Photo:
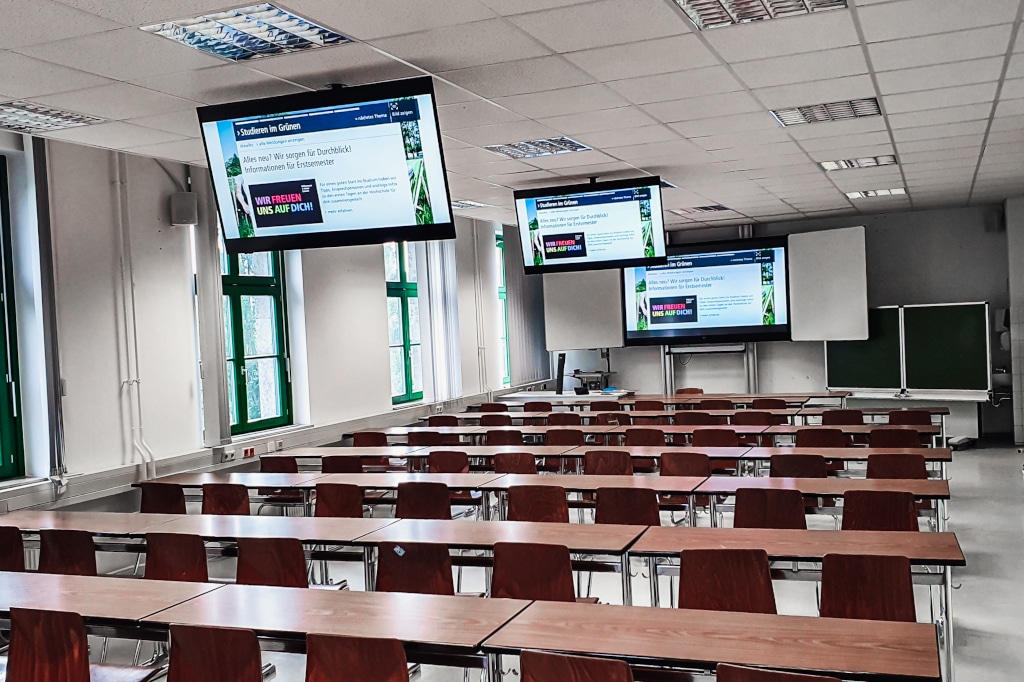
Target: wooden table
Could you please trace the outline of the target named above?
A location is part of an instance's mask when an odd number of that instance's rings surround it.
[[[920,407],[860,407],[856,408],[866,416],[888,416],[889,412],[912,411],[922,411],[927,412],[932,416],[947,416],[951,413],[948,407],[928,406]],[[832,410],[836,408],[820,407],[805,407],[800,412],[801,416],[820,417],[824,412]]]
[[[600,488],[609,487],[650,489],[659,493],[688,495],[697,490],[706,479],[701,477],[606,475],[526,474],[508,474],[480,486],[480,490],[502,492],[507,492],[509,487],[527,485],[555,486],[564,488],[568,492],[595,492]]]
[[[713,495],[732,495],[740,488],[779,489],[797,489],[806,496],[819,497],[841,497],[850,491],[910,491],[919,499],[949,500],[950,495],[948,482],[944,480],[930,479],[860,479],[831,477],[827,478],[738,477],[733,476],[713,476],[704,480],[695,492]]]
[[[706,430],[710,431],[719,430],[733,431],[740,436],[753,436],[761,434],[771,427],[760,425],[735,425],[731,424],[719,425],[682,425],[676,424],[668,425],[615,426],[606,435],[617,436],[623,440],[628,429],[643,428],[655,429],[663,431],[666,437],[667,444],[675,443],[677,438],[689,442],[695,430]]]
[[[484,485],[502,477],[504,475],[491,473],[415,473],[393,472],[391,473],[332,474],[322,475],[316,482],[321,483],[335,483],[356,485],[364,489],[395,490],[400,483],[413,482],[432,482],[443,483],[453,490],[474,490],[483,489]]]
[[[178,515],[105,512],[70,511],[44,511],[20,510],[0,515],[0,526],[13,526],[18,528],[24,533],[34,534],[43,529],[74,530],[82,530],[96,536],[127,537],[137,537],[182,517]]]
[[[905,429],[912,429],[923,435],[934,436],[941,435],[943,428],[938,425],[905,426],[884,424],[862,424],[858,425],[840,425],[830,426],[812,425],[808,426],[778,425],[769,427],[764,431],[764,435],[769,436],[776,442],[781,437],[790,437],[795,438],[798,431],[816,429],[837,429],[848,435],[855,435],[867,436],[874,430]]]
[[[316,482],[324,474],[316,472],[296,473],[274,473],[252,472],[230,473],[195,473],[187,472],[156,478],[153,482],[174,484],[186,488],[199,488],[207,484],[235,484],[244,486],[251,491],[255,489],[294,490],[301,493],[304,512],[308,516],[312,514],[311,503],[311,490],[315,488]],[[133,483],[132,487],[138,487],[139,483]]]
[[[207,541],[235,541],[240,538],[296,538],[307,544],[354,544],[355,540],[397,522],[395,518],[346,518],[270,516],[195,515],[181,516],[159,528],[159,532],[180,533],[200,536]]]
[[[281,458],[285,457],[301,459],[320,459],[331,456],[349,456],[379,458],[395,458],[402,459],[415,452],[423,449],[423,446],[413,446],[394,445],[381,447],[342,447],[332,446],[310,447],[297,447],[275,453],[270,453],[260,457],[265,458]]]
[[[360,432],[369,432],[384,433],[390,441],[397,443],[405,442],[411,433],[419,433],[430,432],[450,436],[467,437],[471,435],[483,431],[482,427],[476,426],[437,427],[419,426],[402,426],[390,427],[378,430],[369,430],[365,429]]]
[[[546,440],[547,433],[559,431],[582,431],[585,436],[605,434],[618,427],[614,425],[584,424],[583,425],[563,426],[529,425],[494,427],[485,427],[477,433],[472,435],[473,441],[482,443],[489,432],[512,431],[519,431],[524,435]]]
[[[807,455],[820,455],[829,460],[856,461],[866,461],[869,456],[906,455],[922,455],[927,462],[952,462],[952,451],[948,448],[881,448],[859,447],[837,448],[791,447],[753,447],[748,449],[742,457],[746,459],[767,460],[774,456]]]
[[[932,624],[870,621],[622,606],[535,602],[483,644],[484,651],[492,655],[517,654],[526,648],[581,655],[595,655],[622,659],[633,665],[698,667],[711,672],[717,664],[724,663],[817,673],[838,673],[841,678],[875,679],[938,680],[940,675],[936,629]]]
[[[730,447],[698,447],[665,445],[667,446],[600,446],[591,445],[574,448],[563,456],[583,459],[585,452],[605,450],[611,450],[627,452],[634,459],[660,459],[663,453],[684,453],[688,452],[705,454],[712,460],[736,460],[741,458],[750,450],[750,446]]]

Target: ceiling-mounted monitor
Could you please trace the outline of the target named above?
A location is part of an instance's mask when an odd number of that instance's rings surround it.
[[[676,345],[756,341],[789,340],[791,335],[789,308],[787,238],[776,238],[697,244],[672,248],[666,266],[627,268],[623,273],[625,345]]]
[[[634,179],[516,191],[514,195],[526,274],[609,269],[666,263],[665,235],[662,209],[660,177],[644,177]]]
[[[423,77],[355,87],[349,87],[199,108],[198,113],[228,253],[235,253],[454,238],[455,234],[431,77]]]

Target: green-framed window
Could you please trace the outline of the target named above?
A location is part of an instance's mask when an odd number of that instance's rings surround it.
[[[289,370],[283,258],[278,251],[250,254],[229,255],[222,252],[222,273],[228,401],[232,435],[289,425],[292,419]]]
[[[384,244],[385,276],[387,287],[387,304],[392,404],[400,404],[423,399],[422,362],[417,263],[415,246],[410,244],[392,242]]]
[[[496,255],[498,263],[498,292],[499,304],[501,356],[503,365],[502,380],[503,386],[511,386],[511,373],[510,350],[508,339],[509,333],[507,292],[506,287],[506,274],[503,233],[496,233]]]
[[[14,279],[11,264],[13,257],[8,178],[6,157],[0,156],[0,266],[2,270],[2,280],[0,284],[0,320],[3,326],[0,330],[0,359],[3,363],[4,380],[4,394],[0,398],[0,479],[19,477],[25,474],[21,418],[18,408],[20,387],[17,352],[17,332],[15,316]]]

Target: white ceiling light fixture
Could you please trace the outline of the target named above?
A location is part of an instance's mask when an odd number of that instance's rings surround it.
[[[710,205],[669,210],[672,213],[682,216],[689,214],[711,213],[725,211],[729,211],[732,209],[720,204]]]
[[[505,144],[484,146],[485,149],[514,159],[531,158],[575,152],[590,151],[591,148],[568,137],[558,137],[556,138],[534,140]]]
[[[494,206],[470,200],[453,200],[451,203],[451,207],[456,210],[460,210],[480,208],[491,208]]]
[[[819,163],[825,171],[831,171],[860,168],[867,168],[892,165],[898,165],[897,158],[893,155],[881,155],[883,156],[865,157],[832,161],[824,161]]]
[[[144,31],[162,36],[206,53],[233,61],[240,61],[347,43],[350,39],[315,23],[269,3],[263,3],[186,19],[140,27]]]
[[[105,122],[105,119],[94,117],[23,101],[8,102],[0,105],[0,127],[15,132],[30,134],[35,134],[76,127],[91,125]]]
[[[699,30],[703,30],[740,24],[838,9],[848,8],[847,0],[674,0]]]
[[[777,122],[784,127],[797,125],[852,119],[882,115],[877,99],[873,97],[804,106],[788,109],[773,110],[770,112]]]
[[[894,188],[892,189],[887,189],[869,190],[853,192],[847,192],[846,195],[849,199],[857,199],[906,195],[906,192],[905,188]]]

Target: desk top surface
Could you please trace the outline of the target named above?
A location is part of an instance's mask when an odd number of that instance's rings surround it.
[[[563,487],[566,491],[580,492],[593,492],[600,488],[644,488],[666,493],[688,494],[694,491],[706,479],[702,477],[651,476],[619,475],[577,475],[555,474],[509,474],[480,487],[485,490],[506,490],[512,486],[534,485]]]
[[[633,663],[717,664],[727,663],[806,671],[843,673],[853,676],[885,675],[938,680],[940,673],[936,630],[932,624],[869,621],[626,606],[536,602],[484,643],[485,650],[498,652],[532,649],[619,657]]]
[[[251,472],[221,473],[213,472],[209,473],[187,472],[156,478],[154,482],[175,484],[191,488],[196,488],[206,484],[238,484],[250,488],[311,488],[315,486],[314,480],[324,476],[318,472],[310,472],[294,474]]]
[[[371,432],[383,433],[388,436],[400,436],[407,435],[411,433],[430,432],[438,433],[444,435],[466,435],[483,431],[487,428],[478,426],[460,426],[450,427],[438,426],[434,427],[428,426],[396,426],[379,429],[363,429],[356,433]]]
[[[941,416],[950,415],[949,407],[927,406],[918,407],[913,406],[911,407],[861,407],[853,408],[859,410],[866,415],[887,415],[891,412],[908,411],[923,411],[928,413],[933,416]],[[815,407],[801,409],[801,415],[806,416],[819,416],[823,413],[837,408],[832,407]]]
[[[386,473],[327,474],[316,480],[320,483],[336,483],[356,485],[365,489],[396,489],[400,483],[413,482],[430,482],[443,483],[450,488],[461,489],[477,489],[492,481],[502,478],[503,474],[489,473],[417,473],[396,472]]]
[[[296,538],[304,542],[349,542],[396,522],[394,518],[339,518],[282,516],[183,515],[153,531],[160,532],[188,534],[201,536],[206,540],[234,540],[238,538],[272,538],[279,537]]]
[[[611,433],[624,433],[631,429],[653,429],[662,431],[667,434],[691,434],[696,430],[713,431],[731,431],[737,434],[748,435],[761,434],[771,427],[760,425],[744,425],[726,424],[704,425],[680,424],[671,424],[669,425],[644,425],[616,426],[612,428]]]
[[[576,457],[583,457],[586,452],[597,451],[625,451],[635,458],[658,458],[667,453],[700,453],[705,454],[712,459],[739,459],[751,448],[747,446],[733,447],[699,447],[668,445],[660,446],[603,446],[589,445],[572,449],[566,454]]]
[[[495,431],[519,431],[524,434],[545,434],[549,432],[564,431],[583,431],[587,433],[605,433],[611,431],[617,427],[614,425],[590,424],[584,424],[580,425],[559,426],[539,425],[529,425],[495,426],[483,427],[479,434]]]
[[[924,425],[908,426],[884,424],[839,425],[776,425],[768,427],[765,433],[772,435],[792,435],[801,430],[828,429],[840,429],[843,433],[856,435],[867,434],[875,430],[890,430],[894,429],[913,430],[920,434],[933,435],[941,433],[941,425]]]
[[[800,455],[810,454],[823,456],[827,459],[842,460],[864,460],[873,455],[923,455],[927,461],[952,461],[952,451],[948,448],[865,448],[858,447],[842,448],[784,447],[753,447],[748,449],[744,457],[750,459],[767,459],[773,456]]]
[[[82,530],[94,535],[121,536],[140,535],[148,529],[155,531],[160,527],[181,517],[177,515],[105,512],[69,511],[44,511],[21,510],[0,515],[0,526],[15,526],[23,532],[35,532],[43,529]]]
[[[414,446],[392,445],[393,446],[373,447],[298,447],[261,456],[265,458],[286,457],[311,458],[319,458],[331,456],[387,457],[402,458],[410,454],[424,449],[424,446]]]
[[[578,446],[566,445],[545,445],[527,444],[523,445],[465,446],[461,445],[453,446],[434,446],[426,448],[417,454],[417,456],[425,456],[431,452],[440,451],[453,451],[466,453],[469,457],[492,457],[497,454],[520,453],[525,453],[540,457],[545,456],[557,456],[575,449]]]
[[[737,489],[744,488],[775,489],[797,489],[807,496],[842,496],[851,491],[907,491],[922,499],[949,499],[950,495],[947,481],[934,479],[873,479],[851,478],[799,478],[712,476],[704,481],[696,491],[700,493],[723,494],[734,494]]]

